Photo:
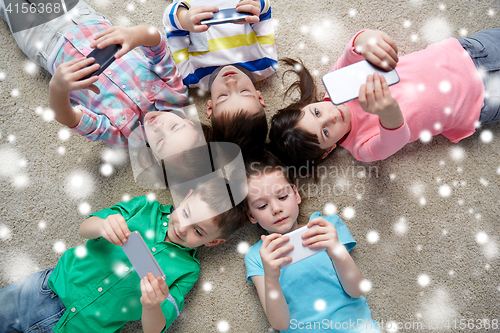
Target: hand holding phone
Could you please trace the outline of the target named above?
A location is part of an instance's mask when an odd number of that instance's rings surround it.
[[[289,238],[289,240],[279,245],[278,248],[290,245],[293,245],[293,249],[282,256],[283,257],[290,257],[293,259],[280,265],[280,270],[288,266],[298,262],[309,257],[325,250],[325,247],[314,247],[312,248],[308,246],[310,244],[304,245],[302,244],[304,240],[302,237],[303,234],[307,232],[311,229],[318,228],[317,225],[309,229],[307,225],[298,229],[286,234]]]
[[[139,276],[142,280],[150,271],[154,277],[160,277],[165,279],[165,275],[158,264],[142,237],[138,231],[135,231],[130,234],[126,243],[122,245],[122,248],[125,253]]]
[[[80,79],[82,81],[93,76],[97,76],[101,74],[115,59],[115,54],[121,49],[121,45],[117,44],[112,44],[102,49],[96,48],[86,57],[89,58],[94,58],[95,60],[93,64],[99,64],[100,66],[98,69]]]
[[[395,69],[387,72],[374,66],[367,61],[364,60],[325,74],[322,78],[323,83],[333,104],[339,105],[358,98],[361,85],[365,84],[368,76],[372,74],[377,73],[385,77],[388,86],[398,83],[400,79]]]
[[[237,12],[235,8],[229,8],[225,9],[217,11],[219,12],[214,13],[213,18],[200,21],[200,24],[205,25],[215,25],[219,24],[230,23],[245,22],[247,16],[252,16],[252,14],[245,12]]]

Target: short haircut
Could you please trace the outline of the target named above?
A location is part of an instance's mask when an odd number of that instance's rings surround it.
[[[240,148],[244,157],[252,155],[253,151],[263,148],[267,137],[268,126],[266,117],[263,106],[257,114],[249,114],[248,111],[242,109],[235,112],[224,112],[216,117],[212,117],[212,123],[213,137],[214,141],[225,142],[231,142],[237,144]]]
[[[219,227],[220,235],[218,238],[226,238],[244,225],[246,221],[242,213],[243,209],[243,202],[235,205],[230,201],[226,200],[221,200],[221,197],[227,196],[228,191],[230,196],[231,194],[229,189],[231,186],[230,181],[224,178],[222,182],[220,177],[216,177],[204,183],[195,190],[192,195],[199,195],[200,199],[203,201],[215,211],[221,213],[214,218]]]

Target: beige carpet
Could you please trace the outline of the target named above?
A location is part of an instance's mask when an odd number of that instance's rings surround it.
[[[365,278],[371,282],[372,288],[365,295],[375,320],[401,322],[399,332],[425,331],[442,332],[477,331],[482,319],[500,320],[500,251],[500,188],[500,125],[488,125],[458,144],[452,144],[440,135],[427,143],[415,142],[385,161],[374,163],[359,163],[346,151],[339,148],[327,162],[331,172],[320,192],[312,187],[302,187],[301,213],[305,218],[314,211],[336,211],[344,220],[358,243],[352,255]],[[124,195],[134,196],[154,193],[159,201],[169,203],[169,194],[162,191],[151,192],[135,186],[126,150],[112,150],[102,143],[93,143],[71,132],[68,139],[63,127],[53,121],[45,121],[50,75],[42,70],[32,73],[4,23],[0,23],[0,287],[12,283],[37,270],[55,266],[62,249],[84,244],[85,240],[78,235],[78,228],[88,212],[102,209],[122,200]],[[383,29],[396,41],[401,55],[418,50],[435,41],[498,26],[500,21],[500,5],[498,1],[445,0],[441,2],[421,0],[294,1],[276,0],[272,3],[278,56],[300,57],[317,76],[318,85],[321,76],[342,53],[345,43],[361,28]],[[201,278],[187,298],[184,311],[168,332],[272,332],[251,283],[246,282],[243,255],[237,250],[242,241],[251,244],[258,240],[258,231],[249,226],[225,244],[198,252],[202,269]],[[89,2],[115,24],[130,25],[148,23],[161,28],[162,12],[169,2],[156,0],[126,2],[103,0]],[[282,99],[284,88],[280,69],[277,74],[257,85],[264,95],[269,116],[285,103]],[[207,98],[193,93],[201,117],[204,121],[203,106]],[[124,332],[140,332],[140,323],[128,324]],[[460,330],[460,323],[474,325]],[[417,323],[425,323],[425,328],[417,329]]]

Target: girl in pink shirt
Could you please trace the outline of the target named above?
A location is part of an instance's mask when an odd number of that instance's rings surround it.
[[[313,78],[301,64],[291,59],[283,59],[287,64],[293,66],[300,79],[287,90],[299,87],[302,99],[281,110],[272,118],[269,149],[287,164],[295,166],[310,166],[319,163],[338,145],[348,149],[357,160],[364,161],[382,160],[395,153],[406,144],[424,136],[442,134],[455,143],[473,134],[478,124],[484,124],[500,120],[500,28],[487,30],[460,40],[451,38],[429,46],[425,49],[398,58],[396,45],[390,37],[381,31],[365,30],[357,33],[347,45],[344,53],[332,67],[332,71],[365,59],[376,66],[389,70],[396,68],[400,78],[400,83],[388,87],[384,77],[376,73],[367,77],[366,83],[361,86],[358,99],[335,106],[326,94],[323,102],[317,102]]]

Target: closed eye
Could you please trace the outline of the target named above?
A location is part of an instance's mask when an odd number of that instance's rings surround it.
[[[227,94],[221,94],[217,97],[219,98],[225,96],[227,96]]]
[[[157,149],[159,149],[163,143],[164,142],[164,138],[161,138],[157,143]]]
[[[279,200],[286,200],[288,196],[288,194],[284,195],[280,197],[279,196]]]
[[[260,206],[259,205],[258,209],[261,210],[265,209],[267,206],[267,204],[265,204]]]

